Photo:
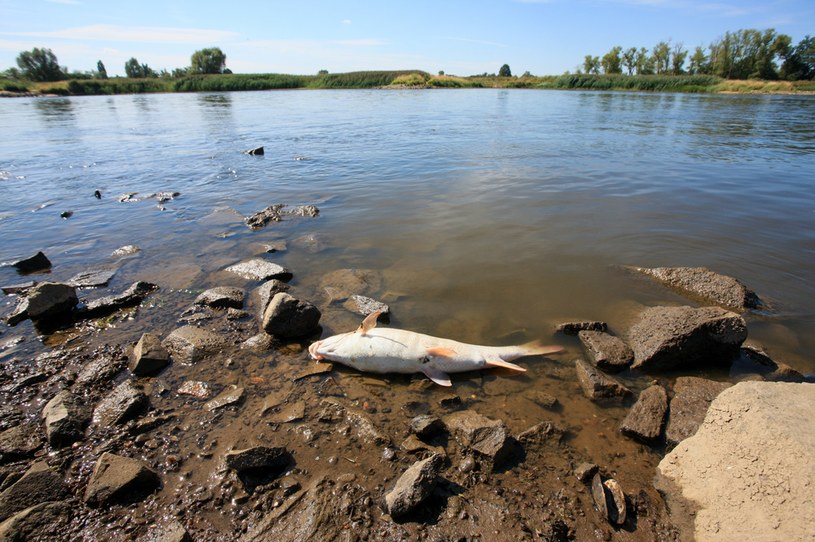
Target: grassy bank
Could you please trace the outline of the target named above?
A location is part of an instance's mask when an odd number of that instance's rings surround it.
[[[8,94],[104,95],[167,92],[244,91],[257,90],[294,89],[375,88],[388,87],[409,88],[523,88],[573,90],[605,90],[665,92],[729,93],[815,93],[815,81],[770,81],[750,80],[746,81],[724,80],[714,76],[666,76],[658,75],[642,76],[567,74],[556,76],[534,76],[514,77],[480,76],[459,77],[448,75],[433,76],[420,70],[397,71],[367,71],[318,75],[252,74],[198,75],[177,78],[155,78],[137,79],[121,78],[78,80],[38,83],[0,79],[0,90]]]

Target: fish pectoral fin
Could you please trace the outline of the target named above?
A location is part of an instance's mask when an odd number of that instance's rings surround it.
[[[489,360],[485,360],[485,367],[492,368],[498,367],[526,373],[527,369],[513,363],[505,361],[501,359],[495,359]]]
[[[443,386],[448,387],[452,386],[449,375],[443,371],[427,365],[422,368],[422,372],[431,380],[437,384]]]
[[[458,354],[456,351],[449,348],[443,347],[429,347],[425,350],[429,356],[436,357],[454,357]]]
[[[365,335],[367,332],[376,327],[378,317],[381,315],[381,311],[375,311],[364,318],[358,329],[362,335]]]

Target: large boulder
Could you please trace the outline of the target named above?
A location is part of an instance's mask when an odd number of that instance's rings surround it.
[[[65,284],[45,282],[36,285],[29,290],[27,294],[28,306],[26,310],[29,318],[36,322],[45,322],[51,319],[58,319],[69,315],[78,302],[75,287]]]
[[[86,490],[84,500],[89,506],[103,506],[117,502],[127,503],[138,502],[161,485],[161,481],[159,475],[140,460],[128,458],[105,452],[97,462]]]
[[[671,307],[659,306],[646,309],[629,331],[629,343],[634,351],[635,359],[632,367],[647,371],[654,370],[671,370],[698,366],[704,364],[726,364],[738,355],[741,344],[747,337],[747,329],[745,320],[737,314],[718,307],[695,308],[687,306]]]
[[[742,312],[746,310],[758,308],[761,304],[760,300],[756,294],[735,278],[717,273],[703,267],[668,267],[648,268],[634,267],[630,269],[651,277],[666,286],[677,291],[684,296],[707,303],[712,303]]]
[[[50,261],[43,252],[39,251],[38,253],[30,257],[19,260],[13,263],[12,266],[22,273],[28,273],[45,270],[51,268],[52,265]]]
[[[719,394],[732,385],[725,382],[719,382],[698,377],[678,377],[674,385],[674,395],[670,403],[670,412],[665,432],[667,443],[672,446],[693,435],[703,421],[711,403]]]
[[[276,294],[269,303],[264,313],[262,321],[262,328],[266,333],[281,338],[301,338],[314,334],[319,328],[319,321],[322,313],[311,303],[296,298],[285,292]]]
[[[81,439],[84,435],[84,431],[90,420],[90,412],[79,397],[66,390],[62,390],[53,397],[44,407],[42,413],[46,434],[50,445],[55,448],[67,446]]]
[[[815,517],[812,513],[815,477],[815,386],[808,384],[754,382],[740,383],[722,392],[711,404],[703,423],[695,435],[683,441],[659,463],[657,486],[666,493],[671,510],[678,509],[682,501],[691,500],[697,508],[693,517],[695,539],[701,542],[718,540],[785,541],[811,540],[815,529]]]
[[[438,454],[434,454],[426,459],[419,461],[407,469],[396,482],[395,486],[385,497],[386,504],[388,513],[393,517],[398,517],[408,513],[415,508],[430,495],[437,484],[440,468],[442,464],[442,457]]]

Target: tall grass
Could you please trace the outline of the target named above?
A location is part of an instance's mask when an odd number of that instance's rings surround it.
[[[618,75],[567,74],[545,80],[538,84],[536,88],[561,89],[606,90],[664,91],[673,92],[711,92],[714,86],[721,82],[720,78],[707,75],[690,75],[684,76],[662,75],[638,75],[634,76]]]
[[[400,71],[366,71],[319,75],[313,82],[312,87],[317,88],[372,88],[388,86],[392,84],[397,78],[405,76],[407,77],[419,75],[423,78],[430,78],[428,73],[418,70],[402,70]]]

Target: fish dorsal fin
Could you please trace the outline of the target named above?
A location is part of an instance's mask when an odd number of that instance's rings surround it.
[[[443,386],[448,387],[452,386],[449,375],[443,371],[428,365],[424,365],[422,368],[422,372],[431,380],[437,384]]]
[[[367,315],[357,330],[364,336],[367,332],[376,327],[377,320],[381,313],[381,311],[377,311]]]
[[[436,357],[455,357],[458,353],[454,350],[449,348],[443,347],[429,347],[425,350],[429,356]]]
[[[513,363],[505,361],[499,358],[500,359],[493,359],[485,361],[485,367],[499,367],[521,372],[526,372],[527,369]]]

